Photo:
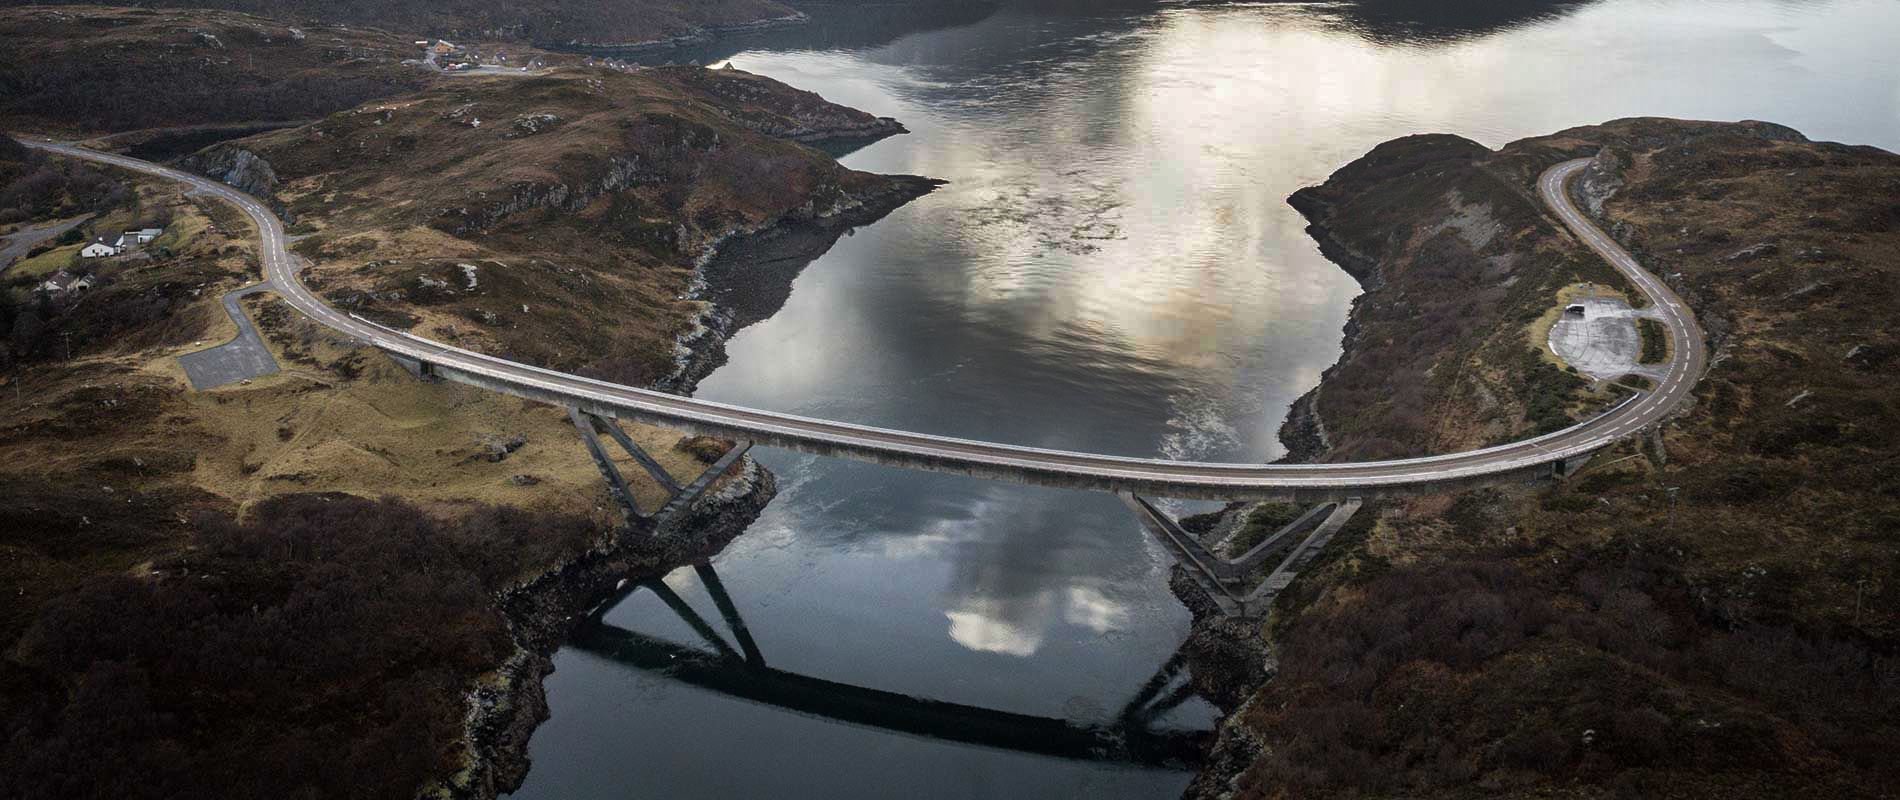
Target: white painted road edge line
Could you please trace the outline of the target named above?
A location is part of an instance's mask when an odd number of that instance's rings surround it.
[[[1110,483],[1133,482],[1197,489],[1233,489],[1393,487],[1513,472],[1591,453],[1667,416],[1687,393],[1705,358],[1700,333],[1684,304],[1587,218],[1565,194],[1571,178],[1589,164],[1588,158],[1568,161],[1548,169],[1537,182],[1543,200],[1577,238],[1636,285],[1664,316],[1678,344],[1676,357],[1663,381],[1651,392],[1634,394],[1599,416],[1550,434],[1481,450],[1408,459],[1338,464],[1267,465],[1170,461],[1042,449],[864,426],[728,405],[602,382],[481,354],[339,314],[302,285],[285,244],[281,222],[255,198],[209,179],[126,157],[46,142],[25,142],[35,148],[179,181],[240,207],[258,229],[265,277],[295,308],[324,325],[390,353],[508,385],[627,412],[632,418],[665,424],[731,429],[791,446],[811,446],[841,457],[867,459],[874,455],[935,459],[937,463],[917,467],[948,470],[1019,470],[1028,474],[1009,477],[1034,483],[1037,475],[1085,477]]]

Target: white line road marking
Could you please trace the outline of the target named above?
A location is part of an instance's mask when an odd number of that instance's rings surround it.
[[[766,444],[822,454],[925,469],[1060,486],[1123,489],[1183,496],[1270,496],[1274,490],[1306,489],[1336,491],[1399,487],[1517,472],[1593,452],[1669,414],[1700,372],[1705,355],[1699,330],[1681,302],[1609,237],[1591,224],[1565,195],[1567,184],[1589,161],[1569,161],[1547,170],[1537,183],[1544,201],[1584,244],[1631,280],[1664,315],[1678,344],[1673,365],[1655,391],[1634,394],[1600,416],[1560,431],[1511,444],[1460,453],[1400,460],[1336,464],[1270,465],[1165,461],[1050,450],[878,428],[739,407],[602,382],[480,354],[403,333],[390,338],[379,325],[339,314],[301,284],[279,220],[257,199],[203,177],[120,156],[51,143],[27,142],[28,146],[175,180],[229,202],[246,213],[259,231],[265,276],[296,309],[334,330],[400,356],[517,391],[570,404],[585,404],[641,420],[690,430],[728,432]]]

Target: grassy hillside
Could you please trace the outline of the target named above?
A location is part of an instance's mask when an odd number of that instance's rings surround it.
[[[681,67],[625,73],[602,69],[562,69],[540,77],[467,78],[399,99],[366,105],[302,127],[220,145],[188,160],[193,167],[279,201],[303,239],[296,247],[316,264],[310,280],[335,303],[443,339],[562,369],[586,369],[638,384],[652,383],[676,369],[676,338],[692,329],[705,305],[688,297],[695,264],[726,238],[795,224],[834,228],[866,222],[930,189],[933,183],[917,178],[876,176],[842,168],[830,156],[787,139],[888,134],[902,128],[755,75]]]
[[[98,231],[162,217],[168,232],[140,258],[86,262],[100,282],[81,296],[39,295],[33,274],[71,262],[62,249],[22,264],[0,289],[6,355],[0,369],[0,587],[0,797],[407,797],[448,784],[457,796],[490,797],[520,781],[548,654],[574,616],[619,578],[647,576],[717,549],[772,495],[771,476],[745,463],[689,526],[696,535],[621,541],[603,536],[618,520],[563,411],[465,388],[419,382],[378,354],[332,336],[265,294],[244,301],[282,372],[209,391],[191,391],[176,359],[234,335],[218,298],[260,276],[246,219],[161,182],[36,156],[9,143],[0,152],[0,225],[96,210]],[[4,53],[9,122],[47,131],[193,125],[172,139],[230,135],[247,120],[309,113],[321,120],[204,150],[187,163],[275,201],[315,264],[309,280],[336,303],[428,334],[542,363],[648,384],[679,367],[678,335],[696,329],[708,308],[689,297],[695,265],[728,237],[791,230],[837,235],[931,189],[931,180],[854,173],[806,144],[892,135],[901,125],[738,71],[563,69],[536,75],[430,77],[395,60],[409,45],[384,33],[276,23],[228,12],[26,8],[0,13],[24,47]],[[628,432],[675,475],[696,475],[722,447],[639,427]],[[159,82],[140,102],[93,107],[95,87],[137,86],[141,75]],[[661,490],[624,463],[644,508],[663,501]],[[784,236],[822,249],[828,237]]]
[[[1328,371],[1321,387],[1301,403],[1304,412],[1316,413],[1331,446],[1322,457],[1342,461],[1430,454],[1507,441],[1559,428],[1615,397],[1607,390],[1587,391],[1583,381],[1538,357],[1542,341],[1524,330],[1557,304],[1560,289],[1582,283],[1621,288],[1623,281],[1613,270],[1571,243],[1558,224],[1544,215],[1533,184],[1533,144],[1514,145],[1495,154],[1475,142],[1447,135],[1426,135],[1390,141],[1333,175],[1326,184],[1297,192],[1290,201],[1310,218],[1325,251],[1372,290],[1355,301],[1345,357]]]
[[[1477,791],[1541,797],[1886,797],[1900,781],[1886,744],[1900,734],[1900,478],[1894,469],[1900,415],[1896,341],[1884,319],[1900,292],[1900,155],[1807,140],[1778,125],[1625,120],[1513,144],[1496,155],[1440,145],[1519,195],[1542,168],[1568,157],[1604,152],[1580,191],[1613,233],[1693,304],[1716,353],[1689,409],[1654,435],[1603,453],[1565,484],[1382,501],[1281,599],[1269,627],[1279,671],[1229,722],[1221,740],[1226,765],[1198,781],[1194,796],[1468,796]],[[1484,261],[1466,261],[1466,275],[1408,283],[1402,271],[1430,250],[1417,234],[1465,213],[1442,192],[1417,191],[1410,199],[1370,196],[1406,177],[1386,146],[1329,181],[1320,218],[1388,277],[1359,307],[1383,308],[1403,292],[1421,308],[1443,307],[1504,276],[1484,277]],[[1320,389],[1321,408],[1347,445],[1377,431],[1417,429],[1398,406],[1337,401],[1332,382],[1361,361],[1470,365],[1508,375],[1516,362],[1488,360],[1478,339],[1441,346],[1379,331],[1376,320],[1361,329],[1342,364]],[[1585,252],[1564,234],[1538,236],[1540,257],[1573,261]],[[1455,426],[1434,429],[1451,445],[1482,443]],[[1425,396],[1458,403],[1457,382]],[[1380,224],[1399,226],[1390,241],[1368,237]]]
[[[11,598],[0,618],[0,775],[17,776],[0,795],[31,797],[406,797],[447,782],[469,797],[491,796],[520,780],[548,650],[596,591],[716,549],[772,494],[771,476],[746,466],[700,542],[676,536],[605,545],[616,516],[563,411],[474,390],[418,382],[378,354],[334,337],[266,294],[245,302],[283,371],[213,391],[191,392],[175,358],[233,335],[217,298],[259,276],[245,219],[163,183],[8,152],[20,158],[0,198],[55,176],[92,175],[118,202],[93,225],[110,229],[138,215],[163,214],[169,230],[146,259],[90,262],[101,283],[78,298],[35,295],[30,277],[7,281],[8,358],[0,367],[0,580]],[[705,306],[687,298],[695,263],[728,236],[794,227],[841,231],[931,189],[932,181],[855,173],[797,140],[888,135],[901,127],[753,75],[686,70],[558,70],[546,76],[467,77],[200,153],[189,163],[277,201],[316,263],[310,280],[339,304],[438,336],[543,362],[645,383],[676,368],[675,336],[694,327]],[[722,450],[653,429],[628,432],[676,475],[693,475]],[[76,185],[17,210],[27,223],[83,200]],[[658,486],[637,482],[643,508],[663,501]]]
[[[530,726],[541,661],[516,649],[535,623],[558,632],[563,610],[538,623],[503,609],[517,586],[598,546],[615,521],[594,466],[561,411],[469,389],[418,382],[379,354],[330,336],[268,295],[248,304],[283,372],[208,392],[191,391],[175,359],[235,333],[217,304],[222,293],[257,278],[252,235],[240,216],[160,182],[108,172],[129,199],[99,222],[114,227],[135,215],[163,214],[169,229],[150,261],[92,261],[102,282],[82,298],[38,300],[13,280],[6,284],[10,356],[0,367],[0,588],[0,783],[3,797],[407,797],[456,775],[472,797],[490,796],[518,775],[465,728],[474,687],[523,706],[522,717],[493,724]],[[693,444],[661,430],[628,431],[675,474],[695,474],[706,464]],[[678,554],[658,547],[627,551],[615,577],[672,563]],[[664,497],[631,462],[623,465],[648,509]]]

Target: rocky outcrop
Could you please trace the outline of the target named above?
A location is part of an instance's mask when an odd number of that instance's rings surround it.
[[[181,162],[181,168],[205,175],[256,197],[268,200],[281,217],[285,213],[277,200],[274,194],[280,185],[278,175],[270,162],[253,151],[237,145],[219,145],[190,155]]]
[[[700,500],[691,512],[656,531],[615,530],[595,550],[506,592],[498,602],[508,616],[517,651],[503,666],[471,690],[463,740],[464,767],[425,795],[458,800],[485,800],[520,787],[530,767],[526,746],[534,729],[549,716],[543,681],[553,670],[551,656],[568,637],[583,615],[626,582],[659,577],[682,565],[714,556],[748,527],[778,491],[775,476],[748,458],[740,460],[737,474]]]
[[[759,230],[731,230],[713,240],[702,257],[692,296],[708,304],[686,333],[675,341],[675,369],[654,386],[662,391],[691,395],[699,381],[726,362],[725,342],[739,330],[776,312],[789,297],[793,281],[804,267],[830,249],[837,239],[853,228],[875,222],[893,210],[934,190],[942,181],[898,175],[884,188],[858,196],[849,195],[819,213],[809,205],[800,212]]]
[[[909,132],[898,120],[873,115],[860,110],[831,103],[814,93],[793,88],[771,79],[728,66],[717,70],[671,67],[650,71],[653,78],[714,99],[719,113],[734,123],[767,136],[810,144],[873,140]]]
[[[512,215],[536,209],[551,209],[571,213],[579,211],[599,197],[645,184],[656,184],[666,180],[664,175],[644,167],[639,155],[609,155],[605,168],[597,178],[579,183],[520,183],[513,185],[506,197],[481,205],[439,209],[438,226],[457,236],[489,231]]]
[[[806,143],[817,143],[844,140],[880,139],[888,136],[908,133],[907,129],[895,119],[887,117],[878,117],[867,120],[839,121],[815,117],[796,118],[790,123],[766,122],[752,123],[745,120],[737,120],[752,129],[764,134]]]
[[[1579,174],[1572,185],[1571,191],[1593,217],[1602,218],[1604,214],[1604,205],[1624,186],[1623,171],[1627,166],[1622,157],[1610,148],[1602,148],[1591,161],[1590,165]]]
[[[560,124],[562,120],[558,115],[547,113],[536,113],[517,116],[512,123],[508,138],[519,138],[536,135],[552,129]]]
[[[1319,386],[1298,397],[1290,407],[1286,418],[1278,432],[1279,438],[1288,451],[1279,463],[1310,463],[1318,460],[1330,446],[1323,421],[1317,410]]]

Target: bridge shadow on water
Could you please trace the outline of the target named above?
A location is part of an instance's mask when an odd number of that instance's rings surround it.
[[[1111,723],[1097,723],[1029,715],[916,697],[793,673],[769,666],[712,565],[702,562],[694,567],[732,637],[731,643],[667,584],[657,579],[628,584],[592,612],[569,643],[572,647],[615,663],[728,696],[816,717],[927,738],[1061,758],[1169,768],[1189,768],[1201,760],[1210,732],[1155,727],[1158,718],[1195,696],[1186,674],[1183,654],[1177,651],[1127,702]],[[605,613],[641,590],[653,593],[711,648],[696,649],[605,622]]]

